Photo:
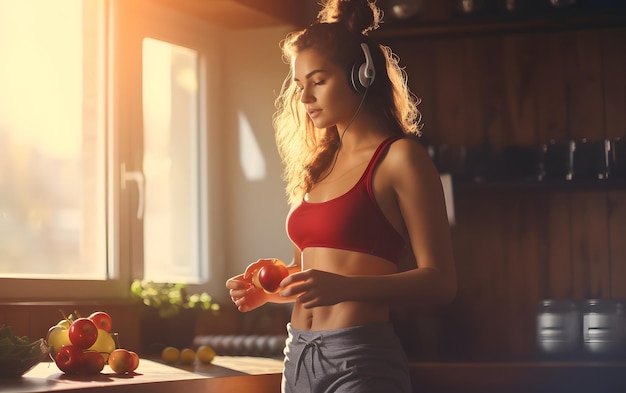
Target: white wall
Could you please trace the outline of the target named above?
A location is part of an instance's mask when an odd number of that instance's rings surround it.
[[[221,116],[222,131],[220,137],[224,147],[220,154],[223,160],[223,192],[221,196],[224,206],[219,215],[223,223],[224,258],[225,267],[219,270],[224,276],[222,281],[243,271],[248,264],[262,257],[277,257],[289,262],[292,258],[292,247],[286,235],[284,225],[288,208],[282,178],[282,167],[276,148],[272,123],[275,99],[289,67],[282,62],[279,44],[292,27],[278,27],[228,32],[223,47],[221,92],[223,109]],[[265,167],[265,176],[257,180],[247,179],[245,169],[250,163],[242,165],[242,160],[261,157]],[[258,149],[259,157],[254,152],[246,157],[240,155],[241,144],[250,145],[250,140]],[[238,116],[240,112],[247,116],[252,133],[243,135]],[[210,293],[218,299],[230,299],[224,286],[210,289]],[[259,170],[263,165],[254,164],[253,169]]]

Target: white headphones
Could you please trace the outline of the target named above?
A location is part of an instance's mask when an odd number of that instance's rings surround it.
[[[367,43],[363,42],[360,44],[366,61],[361,64],[355,63],[352,68],[351,73],[351,84],[354,90],[358,93],[363,93],[374,82],[375,76],[375,70],[372,57]]]

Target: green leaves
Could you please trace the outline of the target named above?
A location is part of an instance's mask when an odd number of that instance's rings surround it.
[[[146,306],[157,309],[159,314],[163,318],[169,318],[173,317],[179,313],[181,309],[187,309],[210,310],[216,312],[219,310],[219,305],[213,302],[211,296],[205,292],[198,294],[187,295],[186,284],[180,283],[157,283],[136,279],[131,284],[131,294],[142,301]]]
[[[36,341],[31,343],[27,336],[15,336],[9,326],[3,324],[0,328],[0,358],[29,358],[41,354],[42,339]]]

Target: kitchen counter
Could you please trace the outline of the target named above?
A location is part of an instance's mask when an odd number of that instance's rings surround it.
[[[0,379],[0,393],[78,392],[87,389],[95,393],[177,393],[181,391],[279,393],[282,368],[282,360],[268,358],[235,356],[217,356],[210,365],[174,366],[165,365],[156,360],[142,359],[136,373],[129,375],[116,375],[106,366],[101,375],[92,377],[69,376],[60,372],[54,363],[42,362],[20,379]],[[533,362],[410,362],[410,370],[415,392],[426,393],[578,393],[626,393],[626,362]]]
[[[77,392],[87,389],[91,392],[106,393],[175,393],[183,391],[226,392],[279,392],[282,367],[282,361],[274,359],[262,358],[217,356],[210,365],[199,364],[190,366],[169,366],[156,361],[142,358],[136,373],[125,375],[114,374],[107,364],[101,374],[94,376],[72,376],[62,373],[53,362],[42,362],[19,379],[0,379],[0,393]]]
[[[411,362],[410,369],[414,391],[424,393],[523,393],[626,393],[626,362],[581,362],[559,361],[529,361],[527,362]]]

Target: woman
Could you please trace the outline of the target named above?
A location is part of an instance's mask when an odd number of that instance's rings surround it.
[[[249,311],[269,302],[295,302],[288,327],[282,388],[284,392],[411,392],[406,357],[390,322],[390,307],[397,305],[428,306],[450,302],[456,291],[455,269],[441,181],[429,157],[416,138],[419,132],[417,102],[408,90],[403,72],[389,49],[373,42],[366,34],[378,26],[380,12],[369,0],[333,0],[325,4],[316,23],[301,31],[289,34],[282,44],[284,57],[290,63],[290,71],[281,91],[274,120],[277,142],[285,167],[285,176],[291,209],[287,219],[287,232],[294,245],[294,259],[278,293],[270,295],[252,283],[253,272],[273,261],[262,259],[248,266],[245,273],[227,280],[232,300],[241,312]],[[409,270],[399,268],[412,263]]]

